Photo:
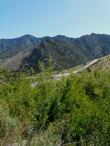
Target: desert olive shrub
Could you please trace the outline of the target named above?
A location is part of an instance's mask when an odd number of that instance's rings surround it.
[[[58,127],[57,126],[61,125],[59,124],[60,125],[54,124],[50,124],[47,129],[42,131],[42,129],[37,135],[36,133],[32,139],[31,144],[31,145],[36,146],[36,145],[39,146],[60,146],[62,144],[61,137],[60,133],[58,133]]]
[[[9,108],[8,105],[0,100],[0,144],[3,145],[8,144],[6,143],[11,143],[11,141],[16,140],[19,138],[21,124],[17,117],[13,116],[11,116],[9,112]]]
[[[31,79],[27,79],[27,77],[23,74],[12,75],[7,73],[2,72],[0,75],[3,81],[0,85],[0,124],[1,128],[0,133],[1,140],[7,132],[12,133],[22,139],[30,139],[30,144],[41,145],[56,145],[60,144],[65,145],[69,145],[69,144],[78,146],[87,145],[102,146],[106,145],[109,146],[110,142],[109,138],[110,136],[110,75],[109,71],[106,72],[98,71],[90,73],[86,72],[68,77],[58,81],[52,79],[52,72],[48,70],[44,70],[35,81],[38,85],[32,89],[31,83]]]

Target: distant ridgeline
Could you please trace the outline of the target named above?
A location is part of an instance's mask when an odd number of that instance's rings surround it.
[[[38,71],[38,62],[40,61],[44,62],[45,65],[48,65],[48,57],[51,56],[52,60],[52,64],[53,64],[56,70],[64,69],[68,68],[73,67],[80,64],[84,64],[89,61],[94,59],[97,58],[110,54],[110,35],[100,34],[96,34],[92,33],[91,35],[86,35],[79,38],[72,38],[60,35],[53,37],[49,37],[37,38],[33,36],[29,35],[25,35],[19,38],[11,39],[1,39],[0,42],[0,66],[5,67],[10,70],[14,71],[32,67],[34,70]]]

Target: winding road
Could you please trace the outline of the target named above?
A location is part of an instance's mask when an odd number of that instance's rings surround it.
[[[97,62],[99,59],[96,59],[90,62],[84,66],[77,70],[72,72],[74,74],[76,74],[87,68]],[[54,78],[52,79],[59,80],[63,77],[67,77],[72,73],[66,73],[62,74],[58,74],[51,76]],[[37,86],[37,82],[34,82],[31,84],[32,88],[33,88]],[[37,77],[30,77],[27,79],[35,79],[39,77]]]
[[[87,68],[91,65],[97,62],[99,59],[96,59],[92,61],[81,68],[77,70],[72,72],[74,74],[76,74]],[[53,75],[53,77],[55,80],[59,80],[63,77],[67,77],[71,74],[69,73],[63,73],[65,74],[61,74]]]

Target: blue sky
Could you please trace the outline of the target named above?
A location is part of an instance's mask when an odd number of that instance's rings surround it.
[[[49,35],[52,36],[60,34],[69,36],[74,37],[78,37],[82,35],[94,32],[97,33],[105,33],[110,34],[110,0],[0,0],[0,38],[12,38],[20,36],[26,34],[31,34],[37,36],[35,37],[40,37]]]

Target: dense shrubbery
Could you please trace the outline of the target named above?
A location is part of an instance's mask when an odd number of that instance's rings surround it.
[[[26,142],[28,146],[30,144],[38,146],[56,146],[60,145],[85,146],[106,146],[110,146],[110,83],[110,71],[104,72],[96,71],[92,73],[85,72],[77,75],[72,75],[66,79],[62,77],[62,80],[58,81],[53,80],[49,72],[45,71],[40,75],[38,79],[33,79],[37,81],[37,86],[34,88],[31,87],[31,79],[27,79],[26,75],[20,74],[14,74],[1,70],[0,75],[0,141],[3,146],[5,143]]]

